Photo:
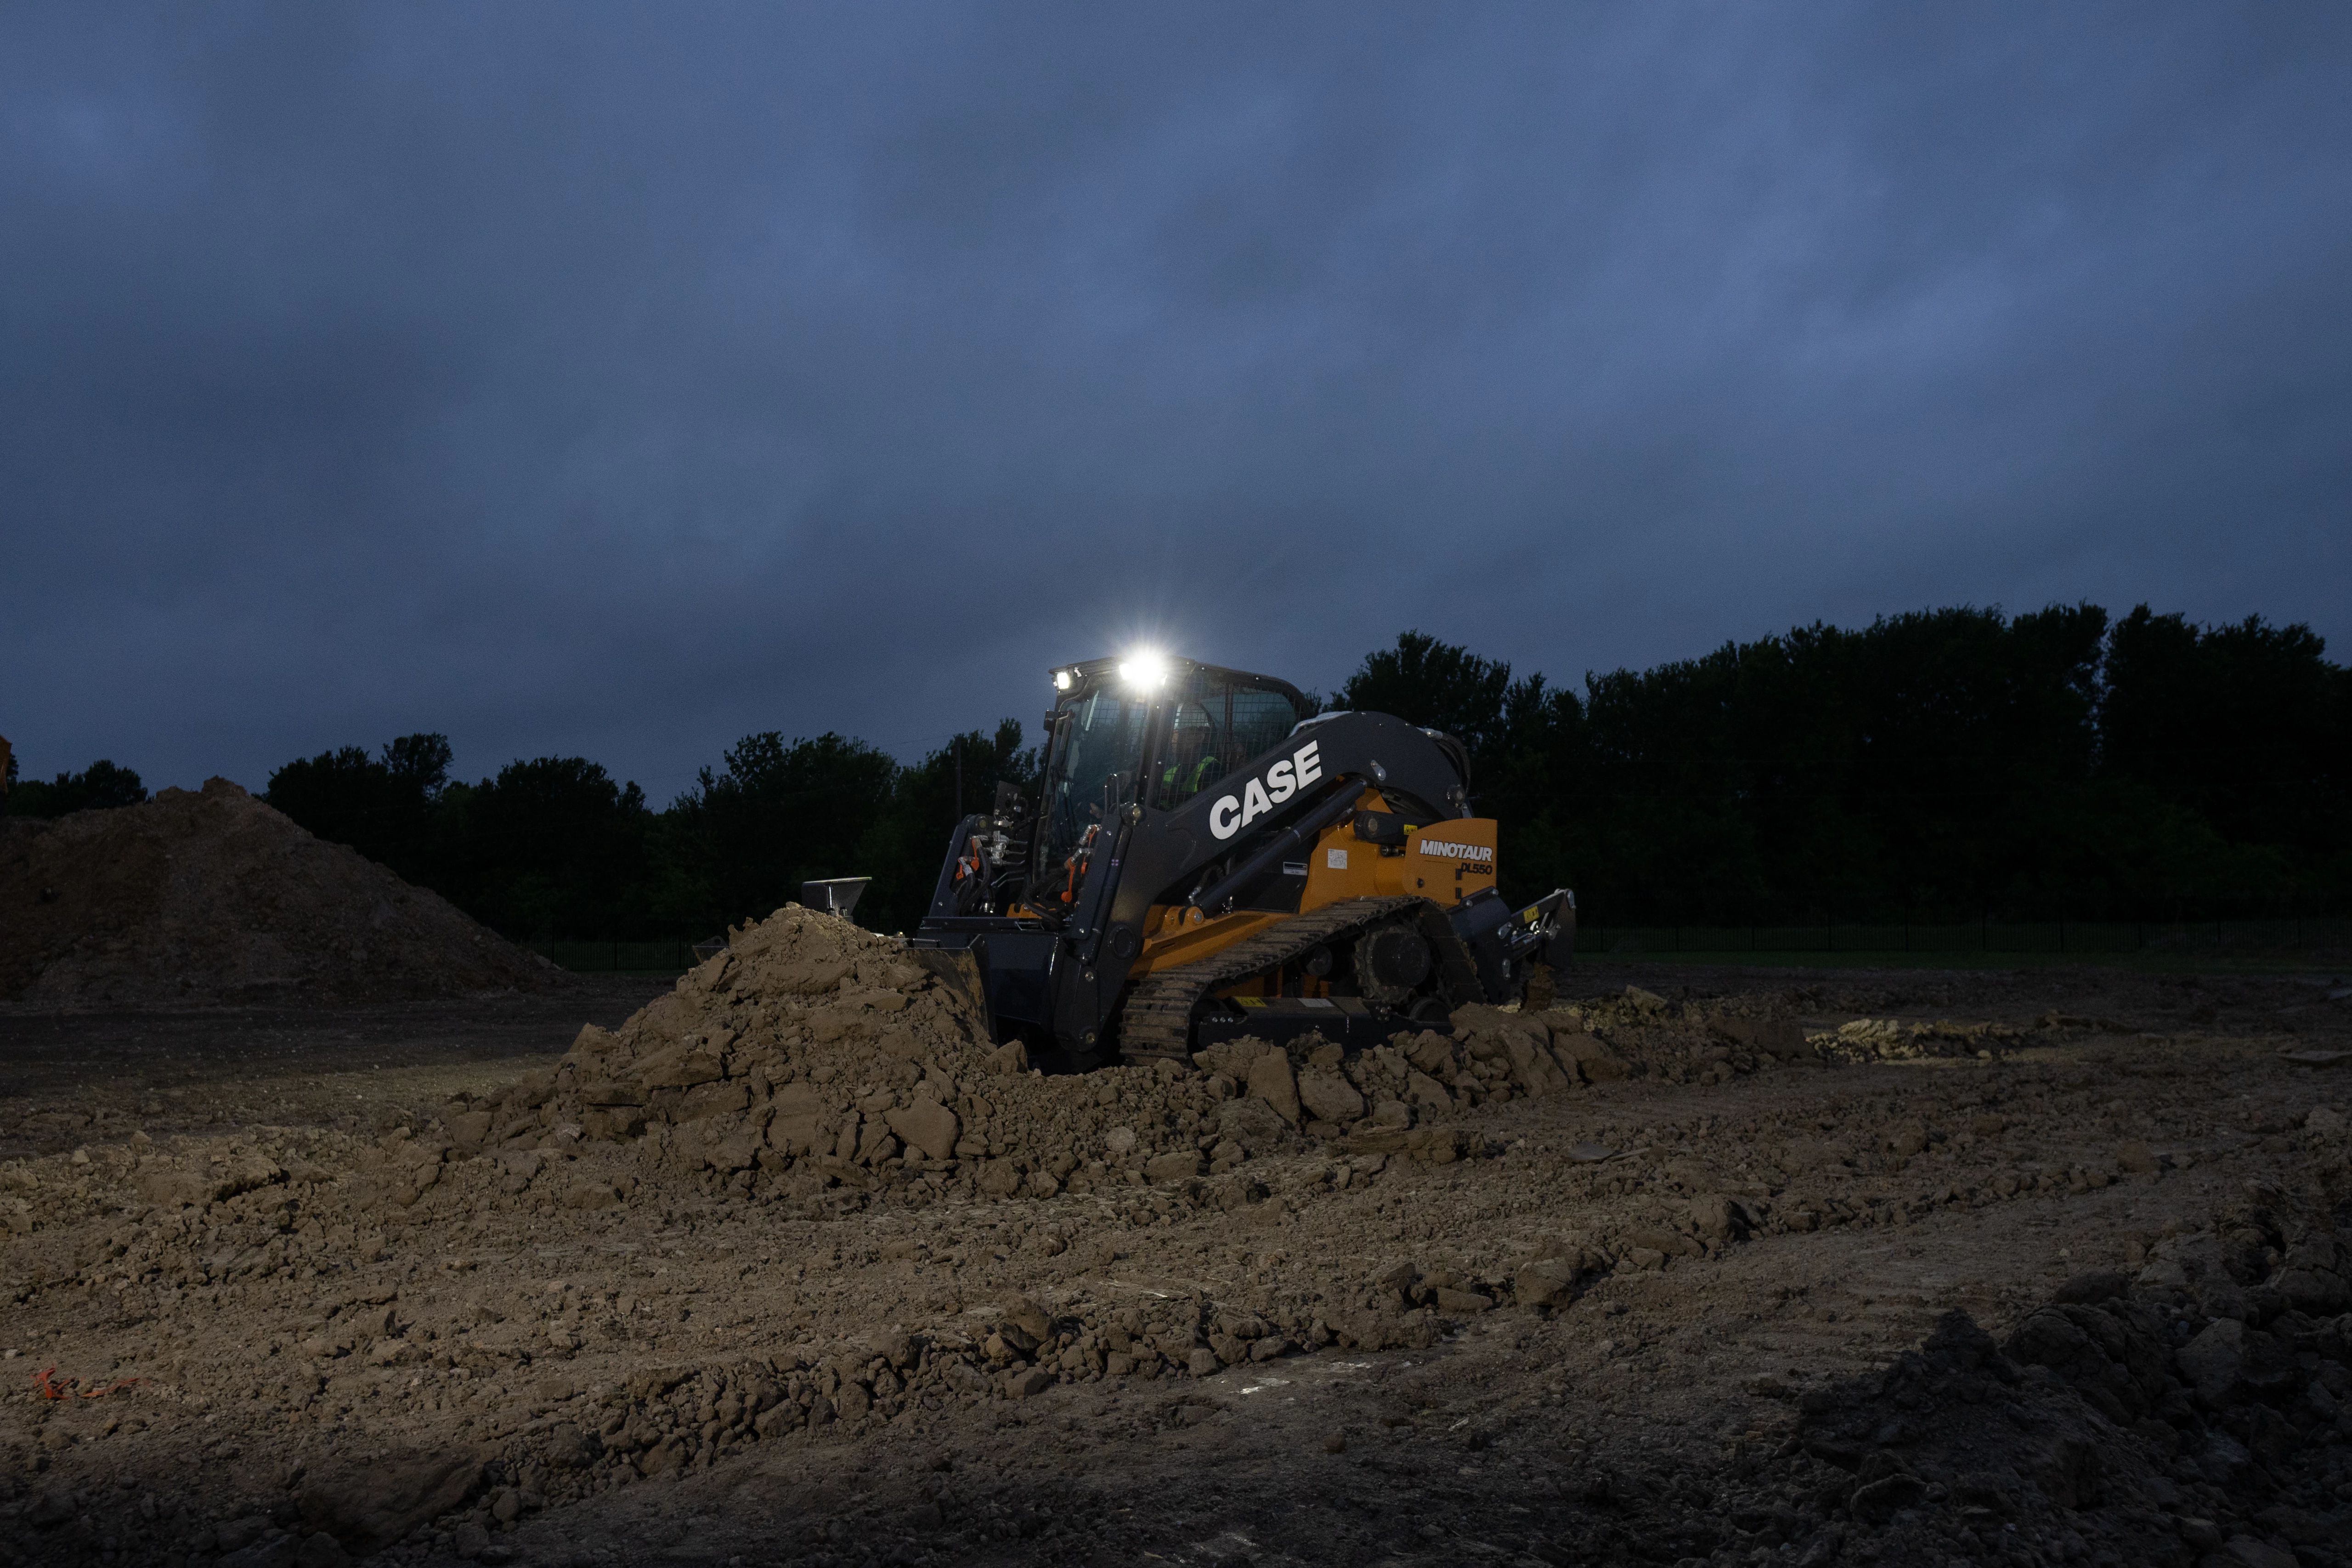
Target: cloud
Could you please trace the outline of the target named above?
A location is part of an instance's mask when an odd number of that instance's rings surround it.
[[[2324,10],[1499,8],[1441,16],[1350,9],[399,7],[11,12],[0,37],[0,721],[36,770],[112,755],[161,780],[262,775],[298,752],[443,728],[473,774],[522,753],[586,752],[666,796],[742,731],[841,729],[911,753],[958,728],[1043,708],[1045,667],[1140,637],[1328,689],[1369,648],[1416,626],[1567,679],[1806,621],[1958,601],[2147,600],[2215,619],[2259,611],[2347,637],[2347,413],[2352,25]]]

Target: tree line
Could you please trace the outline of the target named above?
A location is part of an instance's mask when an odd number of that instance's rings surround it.
[[[1838,921],[2126,920],[2342,912],[2352,906],[2352,673],[2326,660],[2324,642],[2305,626],[2273,626],[2258,617],[2210,628],[2140,606],[2120,618],[2080,604],[2009,617],[1995,610],[1955,607],[1883,617],[1859,631],[1816,625],[1640,671],[1588,676],[1580,693],[1413,633],[1368,658],[1342,693],[1346,705],[1391,710],[1461,733],[1479,771],[1480,810],[1505,822],[1506,863],[1523,886],[1575,886],[1586,918],[1619,923],[1802,923]]]
[[[2021,615],[1958,607],[1887,616],[1851,631],[1818,624],[1650,668],[1587,675],[1580,690],[1415,632],[1365,658],[1331,705],[1389,712],[1459,735],[1471,752],[1475,808],[1503,822],[1505,889],[1516,897],[1572,886],[1587,921],[1717,923],[1896,920],[2208,918],[2352,910],[2352,679],[2308,627],[2247,621],[2209,627],[2141,606],[2121,618],[2083,604]],[[1010,719],[963,734],[910,764],[842,735],[747,735],[663,809],[584,757],[520,760],[473,784],[455,779],[447,740],[425,733],[292,761],[270,775],[266,799],[320,837],[349,844],[516,939],[697,938],[779,906],[813,877],[872,875],[861,922],[909,930],[927,906],[957,813],[991,800],[999,781],[1031,785],[1039,758]],[[44,816],[145,798],[135,774],[103,763],[10,794],[11,812]]]

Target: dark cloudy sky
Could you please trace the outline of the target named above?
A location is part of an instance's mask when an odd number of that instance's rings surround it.
[[[332,5],[14,5],[0,12],[0,725],[35,773],[112,756],[163,784],[224,772],[255,785],[293,754],[439,728],[471,776],[520,754],[585,752],[666,799],[744,731],[844,730],[912,755],[952,728],[1043,710],[1045,666],[1142,638],[1326,688],[1407,626],[1570,679],[1808,622],[1965,601],[2023,608],[2073,599],[2311,622],[2344,658],[2352,641],[2352,10],[2340,5],[1368,6]]]

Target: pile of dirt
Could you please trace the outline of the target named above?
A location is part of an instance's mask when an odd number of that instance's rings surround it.
[[[348,847],[323,843],[230,781],[214,778],[198,792],[167,788],[143,805],[78,813],[54,821],[0,819],[0,1001],[43,1008],[288,999],[337,1001],[457,995],[501,989],[543,989],[566,984],[561,970],[500,939],[433,893],[412,886]]]
[[[1295,1138],[1296,1101],[1288,1121],[1264,1104],[1219,1114],[1235,1089],[1179,1068],[1114,1068],[1077,1078],[1048,1078],[1032,1068],[1020,1044],[996,1045],[964,996],[914,964],[899,942],[791,904],[770,918],[730,932],[730,945],[615,1031],[585,1027],[560,1068],[488,1100],[451,1105],[443,1117],[462,1147],[527,1143],[568,1126],[587,1141],[635,1140],[646,1170],[699,1175],[709,1189],[811,1194],[832,1188],[886,1190],[914,1203],[950,1193],[1040,1197],[1119,1182],[1199,1176]]]
[[[1124,1186],[1172,1185],[1193,1204],[1257,1202],[1239,1170],[1251,1159],[1321,1146],[1346,1161],[1328,1173],[1333,1186],[1374,1175],[1391,1160],[1442,1164],[1486,1152],[1454,1123],[1477,1107],[1559,1094],[1654,1070],[1613,1047],[1602,1024],[1574,1007],[1526,1015],[1478,1005],[1456,1010],[1449,1030],[1423,1029],[1350,1057],[1316,1035],[1280,1047],[1254,1038],[1216,1045],[1192,1059],[1053,1077],[1032,1068],[1021,1044],[996,1045],[965,996],[917,966],[900,942],[793,904],[730,933],[730,945],[615,1031],[586,1027],[559,1068],[440,1112],[457,1144],[466,1150],[533,1144],[558,1129],[592,1142],[636,1140],[646,1169],[698,1175],[709,1191],[814,1193],[842,1186],[917,1204],[945,1195],[1044,1198]],[[1757,1027],[1732,1046],[1701,1027],[1696,1047],[1643,1039],[1640,1047],[1710,1083],[1810,1050],[1801,1034],[1778,1025]]]

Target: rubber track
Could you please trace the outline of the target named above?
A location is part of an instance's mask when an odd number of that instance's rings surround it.
[[[1217,987],[1268,971],[1344,932],[1367,927],[1391,914],[1417,906],[1438,918],[1422,920],[1425,933],[1437,938],[1439,958],[1458,994],[1465,977],[1475,994],[1475,970],[1434,905],[1423,898],[1406,896],[1348,900],[1287,921],[1202,961],[1148,975],[1134,986],[1120,1015],[1119,1048],[1125,1060],[1190,1059],[1193,1010]],[[1442,938],[1429,928],[1443,928]]]

